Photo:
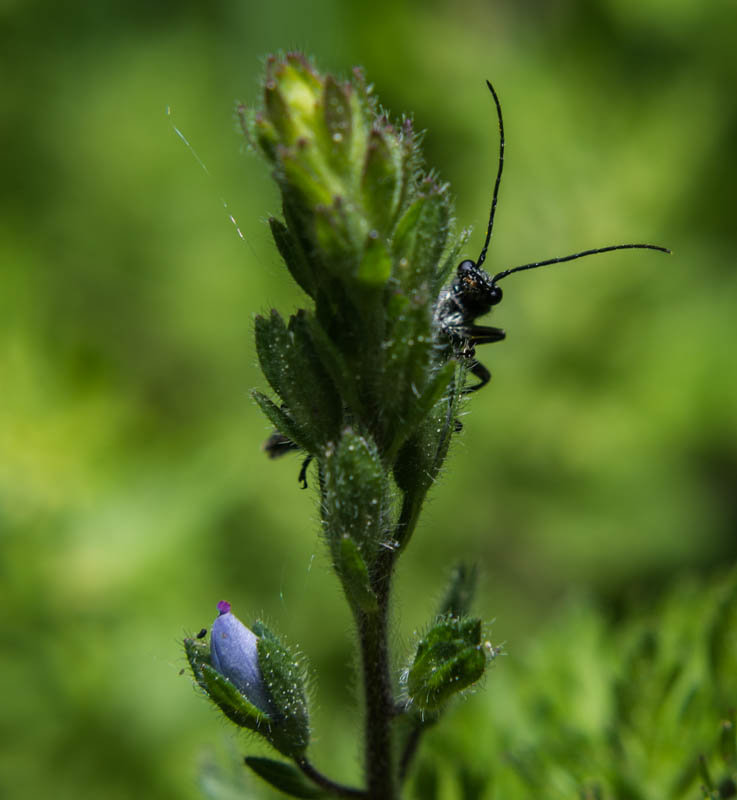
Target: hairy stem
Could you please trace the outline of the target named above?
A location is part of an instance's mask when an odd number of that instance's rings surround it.
[[[365,696],[365,747],[367,794],[368,800],[395,800],[398,796],[391,727],[395,704],[392,687],[388,639],[389,598],[395,555],[393,551],[386,551],[386,555],[380,559],[372,586],[378,599],[378,611],[373,614],[360,613],[358,621],[363,683]]]

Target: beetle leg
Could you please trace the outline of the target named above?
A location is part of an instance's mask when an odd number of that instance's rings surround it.
[[[466,328],[465,332],[470,342],[473,346],[501,341],[506,338],[505,332],[501,329],[496,327],[473,325]]]
[[[463,387],[462,394],[468,394],[479,390],[489,382],[491,378],[491,373],[484,365],[477,361],[473,361],[470,367],[472,374],[479,379],[479,383],[471,386]]]
[[[307,476],[307,469],[313,459],[313,455],[307,455],[302,464],[298,478],[298,482],[302,484],[301,489],[308,489]]]

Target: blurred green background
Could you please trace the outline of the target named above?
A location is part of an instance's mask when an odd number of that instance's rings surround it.
[[[462,557],[480,562],[483,579],[477,608],[510,654],[496,669],[510,671],[571,596],[586,596],[611,620],[633,613],[682,574],[716,574],[734,561],[737,548],[737,373],[735,363],[737,124],[737,6],[731,2],[632,0],[489,2],[195,2],[54,4],[8,0],[0,5],[3,160],[0,227],[0,609],[2,711],[0,715],[0,795],[7,797],[197,798],[202,759],[260,749],[239,739],[196,694],[182,668],[181,636],[211,622],[218,599],[229,599],[244,620],[260,614],[303,650],[314,670],[315,761],[347,781],[360,773],[353,695],[350,622],[317,535],[315,496],[297,488],[298,456],[270,463],[259,449],[270,429],[248,396],[251,387],[266,387],[255,363],[252,316],[273,306],[288,313],[304,302],[279,261],[264,219],[280,210],[266,167],[244,149],[233,118],[234,101],[257,102],[261,56],[278,49],[301,48],[322,68],[344,74],[361,63],[384,105],[426,129],[426,158],[454,188],[459,226],[475,225],[468,256],[481,248],[496,160],[496,122],[484,79],[491,78],[501,97],[507,129],[507,158],[489,270],[627,240],[672,246],[675,256],[629,251],[511,277],[493,321],[507,329],[508,341],[482,353],[495,378],[469,405],[463,431],[398,575],[395,647],[401,659],[435,607],[451,563]],[[500,702],[493,675],[468,705],[490,717]],[[206,174],[173,131],[172,122],[187,136],[210,171]]]

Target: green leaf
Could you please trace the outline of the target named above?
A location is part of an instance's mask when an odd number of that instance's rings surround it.
[[[290,415],[280,408],[265,395],[257,391],[253,391],[252,396],[268,419],[272,422],[278,431],[288,437],[297,445],[308,452],[313,453],[317,451],[318,444],[296,425]]]
[[[264,109],[268,119],[283,140],[291,142],[296,137],[296,128],[290,112],[289,107],[281,91],[276,83],[270,82],[265,85],[264,90]]]
[[[360,219],[346,205],[345,199],[339,195],[327,201],[316,204],[314,211],[314,232],[316,247],[322,252],[323,268],[344,281],[352,279],[359,261],[362,239],[354,236],[351,223],[359,223]]]
[[[435,480],[446,456],[454,428],[457,411],[458,393],[453,382],[448,392],[450,396],[443,397],[436,403],[427,419],[423,421],[416,431],[402,446],[394,465],[394,477],[399,487],[405,494],[403,513],[403,525],[398,537],[402,548],[406,547],[413,531],[425,496]]]
[[[732,574],[721,592],[711,616],[711,621],[708,628],[708,648],[709,664],[713,680],[717,686],[727,682],[729,676],[737,674],[737,637],[735,633],[737,629],[737,570],[733,570]],[[724,697],[725,704],[734,703],[734,699],[730,700]]]
[[[300,243],[284,224],[272,216],[269,223],[275,243],[293,278],[308,295],[314,298],[316,290],[316,282],[309,262]]]
[[[459,619],[450,617],[439,620],[419,643],[414,662],[408,674],[407,689],[412,702],[420,709],[437,710],[455,694],[473,684],[483,675],[488,660],[481,641],[481,621],[477,619]]]
[[[431,375],[423,387],[420,382],[421,393],[417,396],[417,386],[412,382],[406,395],[397,419],[401,419],[402,425],[392,426],[390,437],[392,444],[387,457],[389,461],[394,459],[395,455],[408,438],[412,436],[420,425],[427,420],[434,407],[439,404],[447,406],[445,402],[441,403],[442,398],[446,394],[455,374],[455,363],[448,363]],[[442,427],[434,429],[438,449],[441,444],[444,431]],[[416,381],[421,382],[421,376],[417,376]]]
[[[307,89],[316,94],[321,88],[320,78],[318,74],[308,58],[303,53],[294,51],[287,54],[285,60],[287,64],[294,74],[304,85]]]
[[[279,144],[279,134],[273,124],[265,118],[262,113],[253,113],[246,117],[244,113],[244,121],[248,126],[246,136],[249,141],[254,141],[258,146],[266,159],[272,164],[276,162]]]
[[[448,616],[457,618],[465,616],[469,613],[477,582],[478,571],[475,565],[470,566],[460,563],[454,568],[449,585],[439,611],[442,616]]]
[[[409,437],[417,423],[417,405],[432,378],[436,353],[431,324],[432,319],[430,307],[422,294],[409,297],[395,295],[388,311],[389,319],[383,347],[384,367],[381,385],[383,392],[381,403],[382,421],[386,427],[386,445],[390,453],[397,450],[400,443],[396,439]],[[430,409],[426,406],[425,413]]]
[[[196,681],[213,703],[235,724],[258,732],[265,736],[269,734],[269,726],[272,720],[271,716],[250,702],[233,683],[222,675],[211,665],[210,646],[204,641],[187,638],[184,642],[185,651]]]
[[[343,354],[326,332],[313,313],[305,312],[303,319],[310,336],[315,352],[334,383],[339,394],[343,398],[345,405],[355,413],[361,414],[364,408],[362,397],[358,390],[358,385],[355,377],[350,370]]]
[[[246,757],[245,762],[259,777],[281,792],[290,796],[300,798],[320,798],[328,796],[324,792],[308,780],[298,768],[291,764],[262,757]]]
[[[384,285],[390,276],[392,268],[392,261],[385,244],[380,238],[376,231],[372,231],[367,238],[362,259],[357,271],[356,277],[363,284],[373,287],[380,287]]]
[[[262,368],[270,384],[285,403],[285,411],[294,421],[294,426],[301,431],[309,431],[310,438],[316,442],[323,443],[336,438],[342,421],[342,404],[328,373],[325,369],[312,343],[308,323],[303,311],[290,318],[288,328],[275,310],[267,317],[257,316],[255,325],[257,350]]]
[[[450,227],[450,204],[445,187],[438,186],[430,179],[426,179],[423,185],[423,192],[406,211],[398,223],[393,239],[393,251],[397,266],[395,276],[406,294],[410,294],[425,284],[427,292],[437,284],[438,263],[443,253]]]
[[[204,640],[189,638],[185,638],[183,643],[185,649],[185,653],[195,678],[200,687],[206,690],[202,673],[202,665],[211,665],[210,645]]]
[[[276,392],[287,402],[283,388],[283,384],[289,385],[289,371],[291,364],[290,350],[292,346],[284,321],[276,310],[272,310],[271,314],[267,317],[257,316],[255,322],[256,346],[261,368],[269,383]]]
[[[288,331],[294,343],[293,362],[290,366],[290,373],[296,382],[291,388],[290,393],[299,403],[300,416],[309,424],[322,432],[322,441],[336,438],[342,424],[343,406],[341,399],[330,376],[330,371],[322,361],[322,353],[316,349],[313,342],[311,316],[308,312],[301,310],[290,318]]]
[[[374,557],[386,534],[389,492],[383,466],[374,442],[350,429],[345,429],[336,447],[327,451],[325,461],[323,516],[326,536],[330,545],[335,565],[341,565],[342,541],[347,537],[354,541],[370,569]]]
[[[317,207],[330,207],[334,200],[334,193],[339,192],[341,188],[340,184],[333,184],[326,182],[325,175],[316,172],[313,159],[309,157],[308,147],[314,148],[314,145],[305,145],[305,149],[298,152],[279,148],[277,152],[280,168],[276,175],[278,181],[281,187],[285,202],[295,206],[300,210],[302,218],[311,219]]]
[[[202,680],[201,684],[210,698],[223,712],[229,719],[241,727],[249,728],[260,733],[268,738],[269,732],[269,726],[272,720],[271,716],[258,708],[243,696],[236,686],[223,676],[213,667],[207,664],[202,664],[201,671]]]
[[[357,545],[352,539],[345,537],[340,541],[340,557],[339,570],[346,594],[353,607],[369,614],[375,613],[378,609],[378,601],[376,595],[371,587],[369,571]]]
[[[343,176],[344,180],[350,180],[349,174],[352,167],[349,161],[352,147],[353,122],[352,117],[353,108],[349,94],[352,90],[349,85],[341,85],[331,75],[326,76],[322,99],[323,113],[324,134],[321,138],[321,144],[327,154],[328,160],[334,170]]]
[[[259,638],[258,645],[259,663],[263,681],[276,711],[267,737],[277,750],[290,757],[296,757],[304,752],[309,743],[310,735],[308,706],[304,686],[304,671],[298,660],[260,620],[253,625],[253,631]]]
[[[370,131],[361,181],[361,194],[364,207],[373,227],[387,236],[393,225],[399,203],[401,186],[401,153],[396,145],[391,147],[383,131],[375,127]]]
[[[436,279],[433,285],[433,293],[437,294],[448,279],[450,275],[460,262],[460,254],[470,239],[470,229],[464,229],[450,248],[436,274]]]

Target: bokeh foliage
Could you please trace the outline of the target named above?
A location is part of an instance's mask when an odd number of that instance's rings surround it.
[[[543,664],[553,654],[599,674],[604,649],[590,645],[585,626],[618,626],[613,642],[636,635],[634,618],[685,573],[700,573],[701,587],[735,560],[737,458],[737,374],[734,369],[735,239],[733,187],[737,184],[735,6],[725,3],[600,0],[593,3],[294,3],[49,6],[9,1],[1,10],[5,167],[2,185],[0,328],[0,560],[3,642],[0,789],[7,796],[198,798],[196,776],[205,742],[233,743],[214,715],[193,699],[176,638],[209,622],[216,601],[226,597],[262,615],[302,645],[319,674],[316,748],[349,780],[358,768],[348,711],[353,700],[347,626],[320,547],[312,498],[298,489],[296,458],[269,464],[258,448],[268,432],[247,391],[259,385],[253,341],[253,313],[305,302],[290,285],[263,219],[280,209],[263,165],[244,154],[232,113],[235,100],[254,102],[261,55],[297,44],[336,73],[360,63],[392,112],[412,112],[425,137],[426,159],[453,185],[459,223],[476,225],[468,255],[479,251],[494,171],[496,126],[484,79],[494,80],[505,112],[509,148],[489,268],[626,240],[652,240],[675,249],[671,260],[624,253],[510,278],[494,320],[510,337],[484,354],[495,379],[474,401],[399,579],[398,639],[407,639],[439,601],[428,594],[457,552],[473,555],[484,568],[478,610],[497,617],[494,632],[508,650],[473,704],[487,725],[475,740],[479,761],[493,761],[509,730],[530,719],[523,698],[545,691]],[[583,703],[577,726],[597,748],[598,706]],[[479,726],[463,707],[456,716],[456,747],[467,746]],[[193,141],[211,174],[206,176],[171,129],[170,119]],[[577,613],[556,610],[571,592],[589,597]],[[245,244],[227,218],[237,218]]]

